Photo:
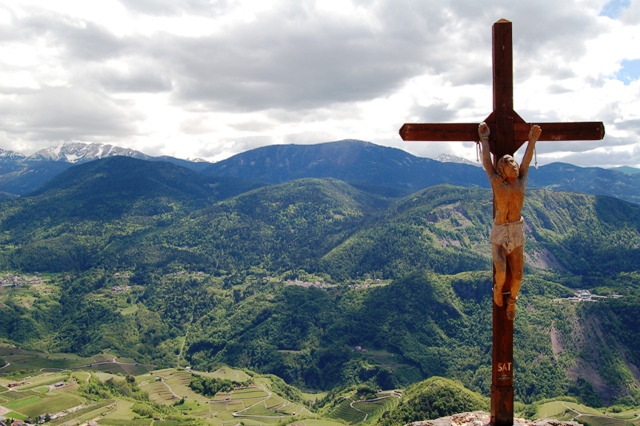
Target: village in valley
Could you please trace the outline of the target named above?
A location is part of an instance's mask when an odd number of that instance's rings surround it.
[[[575,290],[573,296],[565,298],[559,298],[555,301],[564,301],[566,300],[574,302],[596,302],[608,299],[616,299],[624,297],[624,295],[614,294],[607,296],[598,295],[592,294],[590,290]]]
[[[5,287],[17,287],[27,285],[31,285],[42,284],[43,280],[40,274],[36,273],[36,275],[29,276],[25,275],[15,275],[10,273],[0,276],[0,286]]]

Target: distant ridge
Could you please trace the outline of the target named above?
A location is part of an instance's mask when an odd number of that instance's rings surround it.
[[[276,145],[263,147],[248,151],[211,165],[202,171],[206,174],[236,177],[251,180],[260,180],[272,183],[278,183],[307,177],[320,178],[334,178],[354,183],[404,188],[416,190],[439,184],[488,187],[484,173],[479,169],[465,164],[443,163],[432,159],[417,157],[399,149],[382,146],[359,140],[342,140],[312,145]]]
[[[414,191],[440,184],[450,184],[459,186],[488,188],[488,181],[484,170],[472,162],[443,162],[426,158],[417,157],[399,149],[381,146],[358,140],[343,140],[313,145],[277,145],[258,148],[234,156],[204,168],[201,173],[277,183],[308,177],[323,178],[334,178],[361,185],[400,188],[406,191]],[[585,168],[563,163],[553,163],[536,169],[531,167],[529,177],[529,187],[609,196],[640,204],[640,174],[632,175],[600,168]],[[438,158],[454,159],[450,156]]]
[[[619,167],[616,167],[609,169],[612,170],[618,171],[623,173],[635,175],[636,174],[640,174],[640,169],[627,166],[623,166]]]
[[[439,184],[449,184],[466,187],[488,187],[487,177],[479,164],[452,155],[441,155],[436,160],[414,156],[402,150],[353,139],[309,145],[271,145],[244,152],[216,163],[199,160],[190,161],[167,156],[153,157],[137,151],[106,144],[86,143],[68,143],[42,150],[30,156],[7,150],[0,150],[0,192],[3,198],[26,194],[37,189],[50,179],[74,165],[114,156],[123,156],[149,161],[169,162],[209,176],[231,177],[244,180],[280,183],[303,178],[332,178],[349,182],[361,189],[387,196],[396,197]],[[640,174],[638,169],[626,167],[615,170],[592,167],[585,168],[563,163],[552,163],[538,169],[530,168],[529,188],[540,188],[609,196],[640,204]]]
[[[434,159],[437,161],[447,163],[453,163],[471,165],[478,167],[481,167],[481,164],[478,162],[473,162],[468,160],[464,158],[449,154],[444,154],[444,153],[439,155],[439,156]]]

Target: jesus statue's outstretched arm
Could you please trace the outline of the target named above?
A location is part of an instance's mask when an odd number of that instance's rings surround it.
[[[535,145],[541,134],[541,128],[537,125],[533,125],[529,133],[528,138],[528,144],[520,165],[520,169],[519,178],[522,180],[526,180],[528,177],[529,166],[533,156]]]
[[[490,148],[488,140],[490,132],[488,125],[484,122],[478,126],[478,132],[480,139],[482,158],[482,163],[485,170],[491,182],[492,180],[498,176],[492,162],[491,157]]]

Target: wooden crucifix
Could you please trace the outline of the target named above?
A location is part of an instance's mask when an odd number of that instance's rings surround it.
[[[513,69],[512,46],[512,23],[503,19],[493,24],[493,112],[484,120],[490,131],[488,145],[493,156],[493,167],[497,168],[499,159],[506,155],[512,155],[530,138],[529,134],[533,125],[525,122],[513,109]],[[492,362],[491,407],[491,425],[502,426],[513,426],[513,372],[513,318],[509,319],[507,315],[507,307],[512,300],[504,297],[509,294],[513,280],[508,265],[502,291],[502,304],[493,303],[493,339]],[[479,123],[405,123],[400,130],[401,138],[406,141],[479,141]],[[576,122],[572,123],[537,123],[542,131],[539,141],[598,140],[604,138],[604,126],[602,122]],[[492,183],[494,190],[494,222],[497,223],[496,212],[496,189]],[[496,269],[494,260],[493,282],[495,287],[496,279]]]

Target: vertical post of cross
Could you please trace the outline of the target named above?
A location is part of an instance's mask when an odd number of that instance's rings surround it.
[[[492,150],[496,160],[507,153],[513,156],[514,126],[513,77],[512,30],[512,23],[503,19],[494,24],[492,28],[493,42],[492,54],[493,70],[493,115],[495,119],[495,125],[492,130],[495,145]]]
[[[499,158],[506,154],[513,155],[517,149],[514,145],[514,121],[515,112],[513,108],[513,65],[512,42],[512,23],[503,19],[494,24],[492,29],[493,43],[492,51],[493,73],[493,117],[495,121],[492,132],[494,145],[492,151],[494,155],[494,167]],[[491,424],[495,426],[513,426],[513,322],[506,317],[506,308],[507,304],[505,299],[502,308],[493,303],[493,335],[492,366],[491,407]],[[510,267],[507,267],[507,277],[502,291],[508,294],[511,287]],[[492,281],[495,286],[495,267]],[[495,216],[495,198],[494,200],[494,218]]]

